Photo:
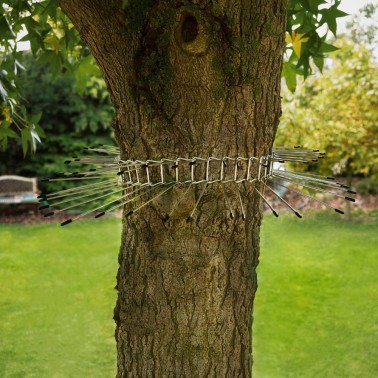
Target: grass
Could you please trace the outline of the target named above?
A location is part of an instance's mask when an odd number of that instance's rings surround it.
[[[315,377],[329,378],[346,377],[378,377],[377,334],[377,312],[378,224],[371,222],[343,222],[338,218],[327,218],[322,214],[300,220],[287,216],[276,219],[265,217],[261,238],[262,247],[259,269],[259,288],[255,303],[254,336],[254,378]],[[55,377],[115,377],[115,363],[114,323],[111,315],[116,297],[114,289],[121,226],[119,220],[110,219],[99,222],[81,222],[80,226],[61,228],[54,224],[26,226],[0,224],[0,377]]]
[[[268,218],[264,222],[261,236],[262,242],[260,265],[258,269],[259,279],[259,288],[255,302],[254,333],[254,378],[310,377],[335,378],[335,377],[372,378],[378,376],[378,287],[377,283],[378,261],[378,224],[373,222],[345,222],[336,217],[325,218],[323,213],[302,221],[288,217],[276,219]]]
[[[120,237],[120,222],[112,219],[99,223],[82,222],[79,227],[61,228],[55,224],[26,226],[0,225],[0,377],[115,377],[115,356],[114,325],[112,314],[116,298],[114,287],[116,282],[117,260]]]

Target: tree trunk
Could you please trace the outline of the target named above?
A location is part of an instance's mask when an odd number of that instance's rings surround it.
[[[287,4],[286,0],[223,1],[129,0],[124,10],[120,8],[121,1],[59,0],[60,5],[71,19],[90,48],[104,75],[116,110],[115,130],[123,157],[141,160],[167,158],[258,156],[267,153],[272,145],[280,114],[280,80]],[[234,219],[230,219],[224,199],[223,188],[214,184],[208,186],[191,223],[187,219],[204,186],[194,184],[168,222],[162,220],[187,188],[178,187],[125,220],[119,259],[119,269],[117,279],[118,299],[115,311],[118,369],[118,377],[251,377],[252,355],[252,307],[257,284],[256,273],[259,251],[260,204],[251,184],[239,188],[247,217],[243,220],[240,211],[236,211]],[[240,209],[236,184],[227,184],[226,191],[234,209]]]

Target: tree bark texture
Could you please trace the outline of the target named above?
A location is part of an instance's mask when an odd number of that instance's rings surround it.
[[[140,160],[185,157],[257,156],[268,152],[272,145],[280,114],[280,82],[287,4],[287,0],[180,0],[129,0],[123,10],[120,1],[103,2],[99,0],[59,0],[59,4],[71,19],[96,59],[104,75],[116,110],[115,129],[123,157]],[[191,223],[185,222],[204,186],[194,185],[167,223],[162,220],[187,188],[178,186],[124,222],[117,281],[118,299],[115,310],[118,369],[118,377],[250,377],[252,362],[252,306],[257,285],[256,272],[259,252],[260,202],[253,189],[253,184],[239,186],[247,218],[242,220],[236,185],[230,183],[224,188],[236,213],[230,220],[221,185],[208,185]]]

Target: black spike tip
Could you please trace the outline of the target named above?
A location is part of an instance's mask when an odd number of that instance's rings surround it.
[[[275,217],[279,217],[279,214],[274,210],[272,211]]]
[[[347,189],[351,189],[349,186],[339,182],[336,182],[336,184],[343,188]]]
[[[351,202],[355,202],[355,199],[351,197],[345,197],[345,199]]]
[[[96,213],[95,218],[99,218],[103,216],[104,214],[105,216],[105,212],[101,212],[97,214]]]
[[[44,213],[44,217],[49,217],[54,215],[54,212],[53,211],[45,214]]]
[[[129,211],[128,214],[127,212],[125,216],[127,217],[131,217],[129,216],[133,215],[133,210]]]
[[[353,190],[347,190],[347,192],[353,194],[357,194],[357,192]]]
[[[230,218],[233,219],[234,219],[234,216],[232,212],[230,212]]]
[[[244,214],[242,214],[242,219],[244,222],[246,218]]]
[[[43,210],[48,208],[51,207],[47,204],[48,205],[39,206],[38,208],[39,210]]]
[[[344,214],[344,211],[343,211],[339,209],[335,208],[334,211],[340,214]]]
[[[296,148],[301,148],[301,146],[299,145],[296,145],[292,147]]]
[[[68,160],[64,161],[64,164],[70,164],[71,162],[71,160]]]
[[[186,220],[186,223],[191,223],[193,219],[190,215]]]
[[[61,226],[64,226],[70,223],[72,223],[72,219],[69,219],[61,223]]]
[[[172,166],[172,169],[177,169],[178,168],[178,164],[176,164]]]
[[[40,199],[46,199],[47,198],[45,194],[40,194],[42,195],[39,195],[35,198]]]
[[[302,216],[299,212],[295,211],[295,215],[299,218],[300,218],[301,220]]]
[[[329,176],[325,177],[329,180],[335,180],[335,177]]]
[[[163,218],[163,222],[166,223],[170,218],[169,214],[168,214]]]

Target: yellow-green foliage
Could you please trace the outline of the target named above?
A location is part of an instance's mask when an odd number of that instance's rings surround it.
[[[332,168],[336,173],[367,174],[371,173],[378,162],[378,139],[376,138],[378,130],[378,64],[372,58],[371,52],[362,44],[358,45],[352,43],[347,40],[343,40],[339,42],[341,49],[332,54],[332,59],[322,74],[312,76],[302,85],[294,95],[285,93],[283,104],[283,114],[277,137],[276,144],[302,144],[308,147],[324,148],[327,152],[327,159],[319,165],[321,170]]]

